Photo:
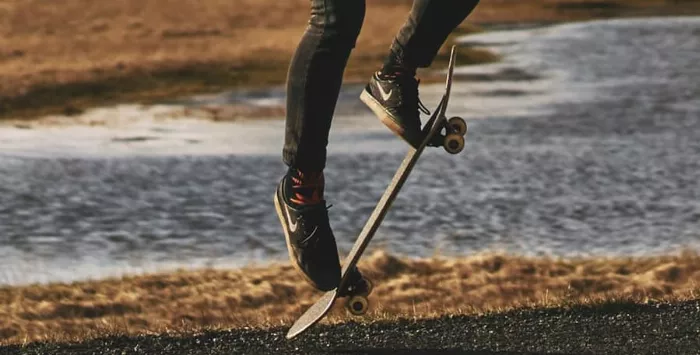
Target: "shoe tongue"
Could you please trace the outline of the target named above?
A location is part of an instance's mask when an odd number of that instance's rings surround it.
[[[311,172],[305,173],[297,170],[291,178],[292,183],[291,186],[293,201],[299,205],[313,205],[318,204],[323,201],[324,185],[324,177],[322,172]]]

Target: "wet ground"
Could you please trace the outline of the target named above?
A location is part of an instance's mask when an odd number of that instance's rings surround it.
[[[386,322],[366,325],[355,323],[319,326],[291,341],[285,340],[286,329],[280,328],[269,330],[238,330],[211,332],[185,337],[156,336],[122,337],[99,339],[78,344],[31,344],[23,348],[17,347],[0,348],[0,353],[46,354],[282,354],[395,354],[688,354],[700,354],[700,302],[693,301],[671,304],[650,304],[646,305],[612,304],[600,307],[575,307],[569,310],[555,309],[519,310],[505,313],[474,317],[454,316],[430,320]]]
[[[498,249],[526,255],[639,255],[670,252],[700,244],[700,96],[698,56],[700,52],[700,18],[665,18],[604,21],[481,34],[464,38],[464,45],[488,46],[501,53],[505,60],[495,65],[459,68],[449,113],[467,118],[470,128],[465,153],[454,157],[438,149],[425,153],[371,245],[407,255],[462,254]],[[244,103],[273,113],[283,101],[283,90],[276,88],[264,91],[225,93],[155,107],[125,106],[89,111],[83,119],[95,125],[0,128],[0,283],[14,284],[41,281],[63,281],[177,267],[228,266],[285,259],[286,255],[282,234],[271,203],[275,184],[285,169],[281,162],[283,122],[270,117],[244,122],[215,122],[198,118],[195,108],[208,104]],[[333,206],[329,213],[342,251],[347,251],[405,153],[401,142],[386,131],[357,99],[360,87],[345,86],[333,127],[327,176],[327,198]],[[442,85],[424,85],[420,91],[429,108],[437,103]]]

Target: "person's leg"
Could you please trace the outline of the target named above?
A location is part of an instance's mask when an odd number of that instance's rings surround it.
[[[278,186],[274,201],[277,213],[284,231],[290,258],[293,264],[312,285],[324,291],[334,289],[340,280],[340,265],[335,241],[328,219],[327,209],[323,195],[324,180],[323,173],[326,162],[326,149],[331,122],[340,90],[344,70],[350,53],[354,46],[364,18],[365,0],[311,0],[312,9],[309,24],[299,44],[290,64],[287,81],[287,110],[285,143],[283,151],[283,159],[289,170]]]
[[[399,68],[415,72],[417,67],[426,67],[430,65],[448,36],[473,10],[480,0],[414,0],[413,6],[408,19],[393,41],[390,52],[385,62],[384,71],[388,71],[393,67]]]
[[[309,24],[299,44],[290,64],[287,81],[287,101],[286,134],[283,155],[284,162],[290,167],[306,171],[321,171],[325,167],[326,157],[326,149],[331,122],[341,85],[344,70],[349,56],[361,28],[365,12],[365,0],[312,0],[312,10]]]
[[[361,96],[362,101],[366,103],[384,124],[388,126],[391,130],[412,145],[417,146],[422,139],[419,111],[428,112],[422,105],[418,97],[418,80],[414,79],[417,68],[429,66],[449,34],[470,14],[478,3],[478,0],[415,0],[408,19],[395,38],[381,71],[374,74]]]

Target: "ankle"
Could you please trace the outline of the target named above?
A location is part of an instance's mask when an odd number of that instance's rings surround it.
[[[401,55],[397,54],[392,51],[390,51],[380,71],[380,76],[390,77],[405,76],[415,77],[417,69],[417,67],[411,64],[406,62]]]
[[[382,79],[386,79],[398,77],[406,77],[404,76],[412,77],[416,77],[416,68],[412,68],[403,66],[391,65],[384,65],[378,73],[378,76]]]
[[[323,171],[312,171],[304,172],[298,169],[290,168],[287,174],[287,181],[285,194],[289,202],[293,203],[295,205],[300,206],[317,204],[322,202],[325,182],[324,179]]]

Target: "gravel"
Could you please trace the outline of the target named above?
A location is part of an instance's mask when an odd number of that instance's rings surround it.
[[[267,330],[253,329],[237,329],[222,331],[212,331],[185,337],[159,336],[110,337],[73,344],[33,343],[23,346],[0,347],[0,354],[237,354],[280,354],[284,353],[307,354],[327,353],[350,354],[406,353],[415,354],[692,354],[700,354],[700,300],[673,303],[653,303],[645,304],[611,303],[600,306],[578,306],[566,309],[525,309],[479,316],[448,316],[427,320],[404,320],[366,324],[356,322],[317,326],[292,341],[285,340],[286,327]]]

